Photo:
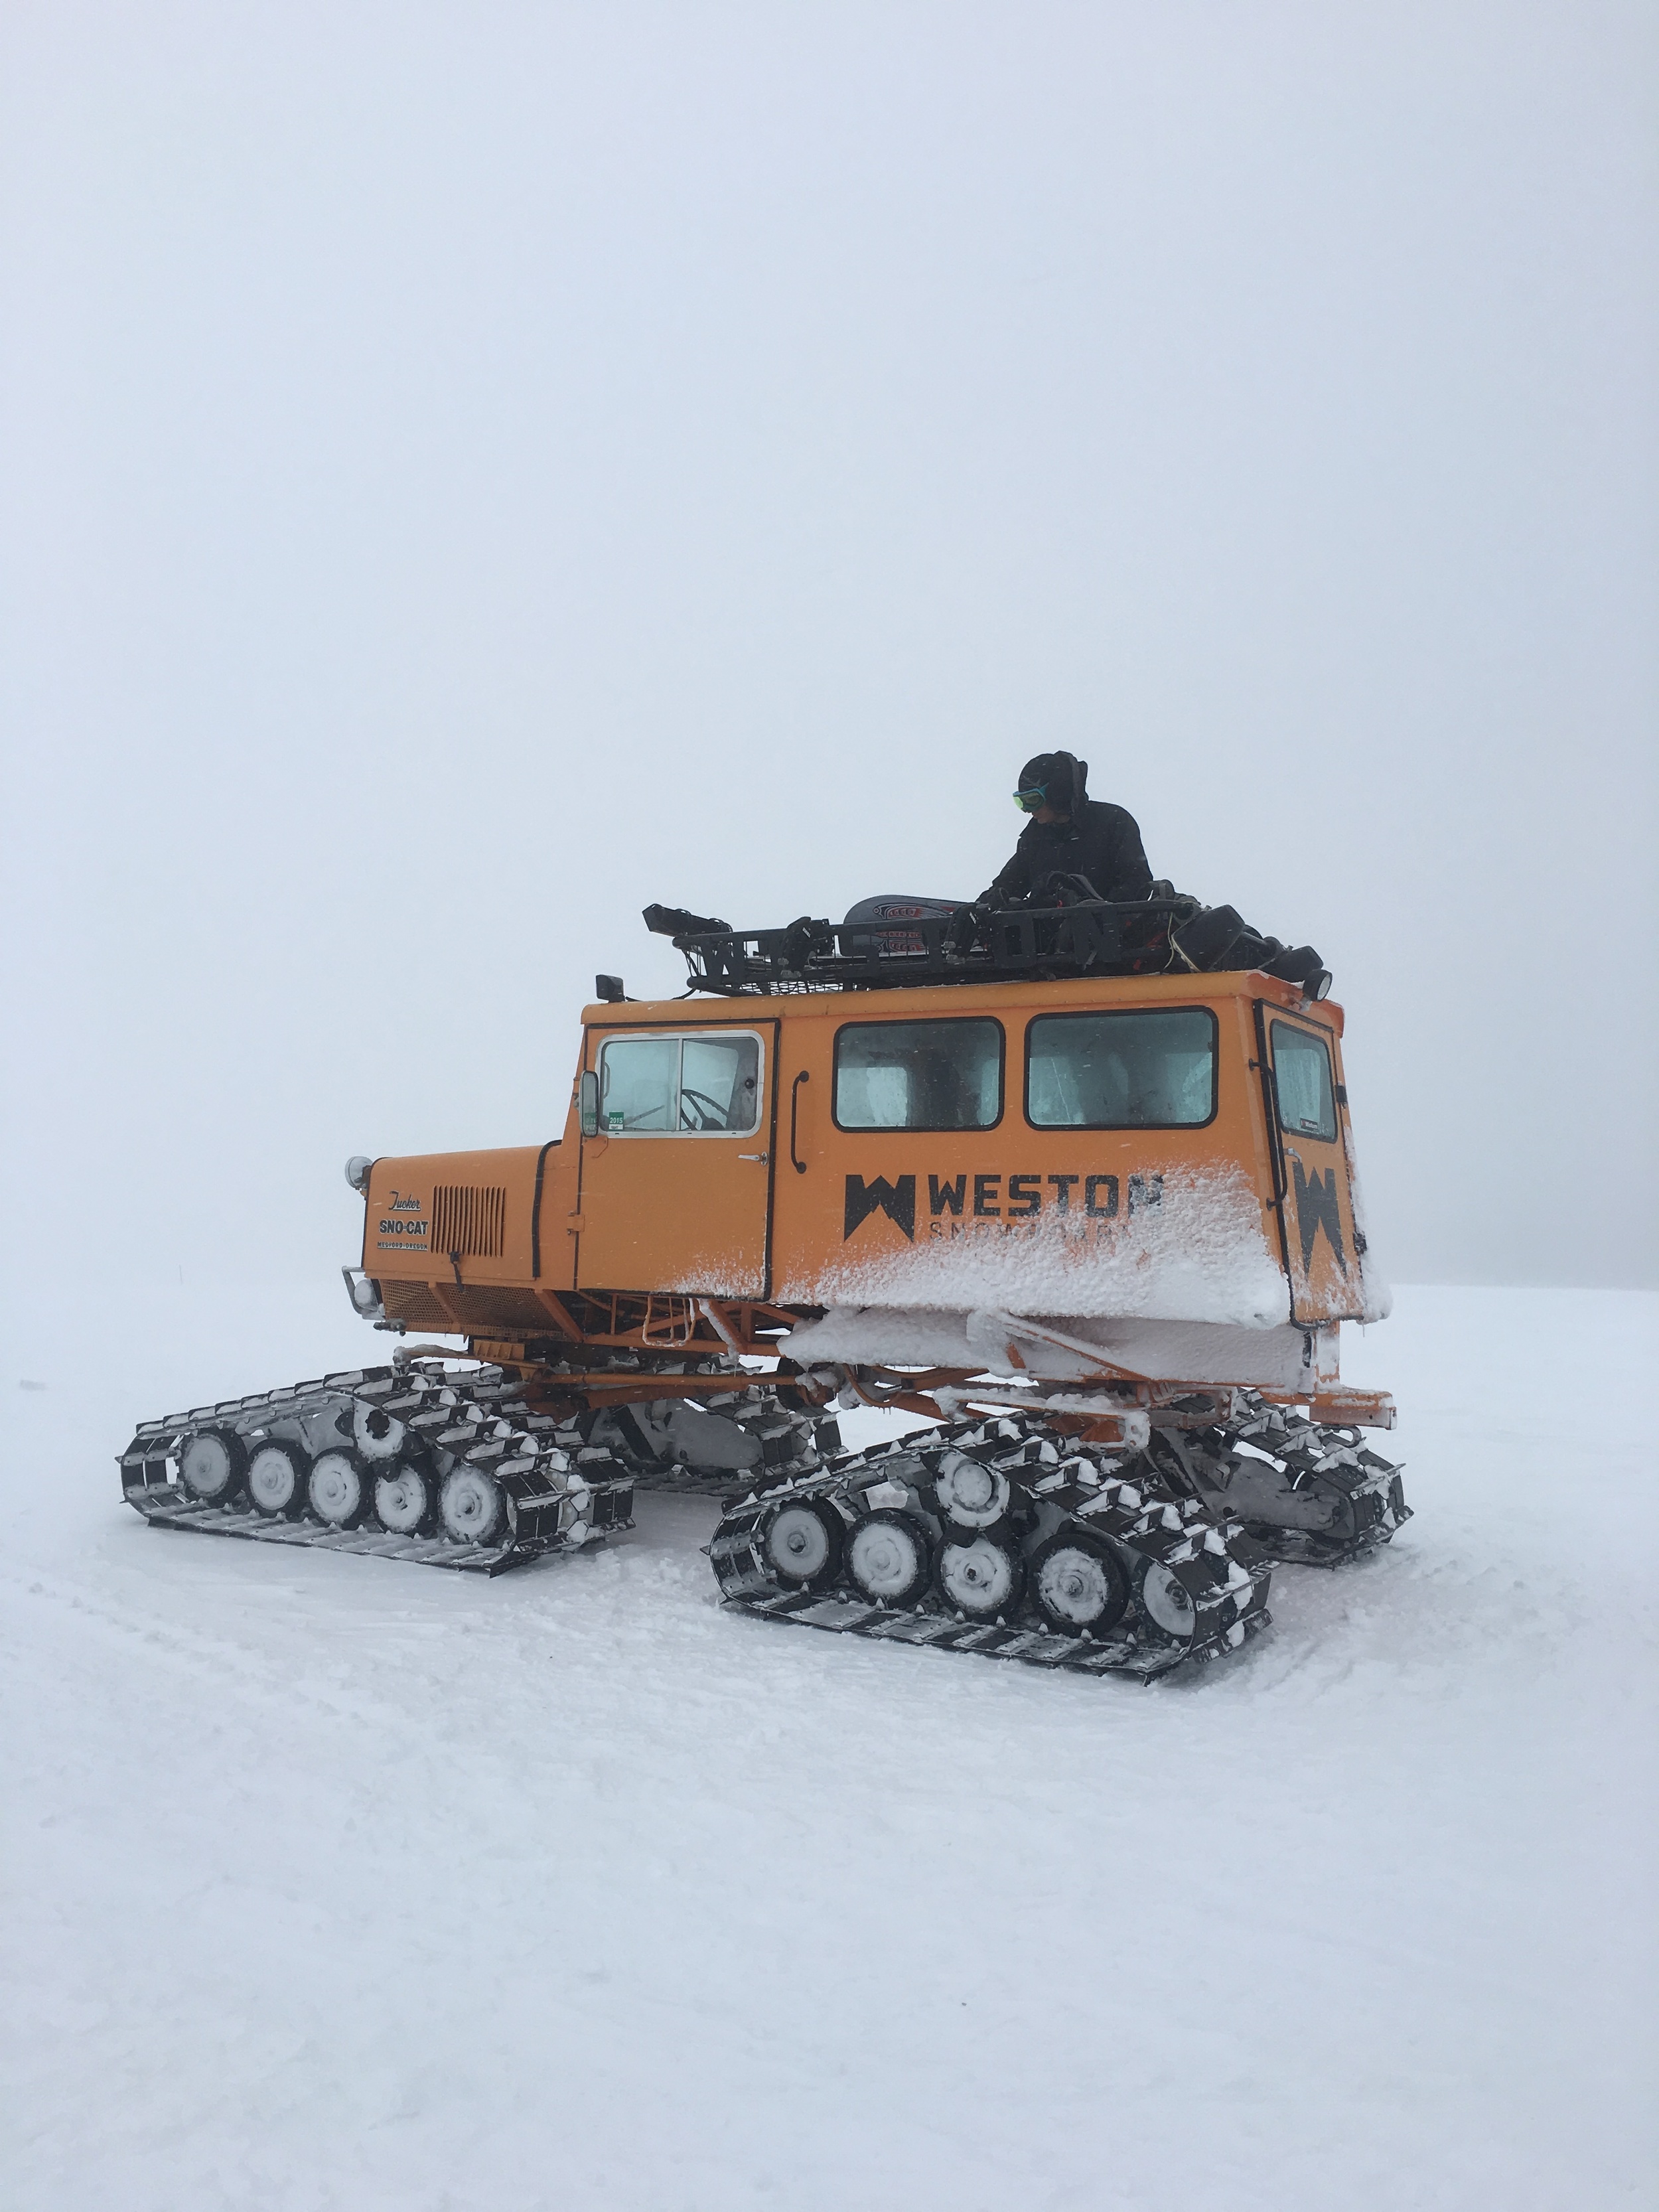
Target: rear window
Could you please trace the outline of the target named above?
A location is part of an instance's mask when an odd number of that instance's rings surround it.
[[[841,1129],[952,1130],[994,1127],[1001,1115],[1003,1030],[994,1018],[848,1024],[838,1032],[835,1050],[835,1120]]]
[[[1044,1016],[1031,1021],[1027,1036],[1027,1119],[1036,1127],[1144,1128],[1200,1126],[1212,1118],[1216,1105],[1216,1020],[1206,1007]]]
[[[1277,1020],[1271,1024],[1273,1080],[1279,1121],[1284,1131],[1332,1142],[1337,1134],[1331,1066],[1328,1046],[1322,1037]]]

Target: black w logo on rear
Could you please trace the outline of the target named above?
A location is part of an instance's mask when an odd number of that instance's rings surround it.
[[[849,1237],[870,1214],[880,1210],[913,1242],[915,1214],[915,1176],[902,1176],[891,1184],[883,1176],[868,1182],[860,1176],[848,1174],[846,1180],[843,1240]]]
[[[1300,1158],[1292,1156],[1296,1203],[1304,1273],[1308,1270],[1319,1230],[1322,1225],[1331,1243],[1340,1272],[1346,1279],[1346,1267],[1334,1167],[1325,1171],[1322,1176],[1317,1169],[1306,1174]]]

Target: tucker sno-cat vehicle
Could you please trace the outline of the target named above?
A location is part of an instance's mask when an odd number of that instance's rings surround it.
[[[1368,1273],[1335,1006],[1260,972],[1182,961],[1179,902],[994,914],[900,899],[866,902],[846,922],[750,933],[658,908],[647,915],[684,951],[699,998],[635,1002],[609,977],[588,1008],[562,1131],[520,1148],[349,1163],[366,1212],[361,1264],[345,1270],[354,1306],[380,1329],[466,1341],[398,1345],[391,1363],[143,1424],[121,1461],[125,1496],[155,1522],[491,1572],[629,1527],[635,1486],[706,1489],[726,1498],[708,1553],[726,1602],[752,1614],[1079,1671],[1150,1675],[1236,1646],[1262,1623],[1275,1563],[1336,1564],[1386,1540],[1407,1516],[1397,1472],[1359,1433],[1393,1425],[1389,1400],[1341,1384],[1338,1324],[1387,1310]],[[901,1407],[930,1424],[877,1449],[842,1453],[834,1410],[860,1403]]]

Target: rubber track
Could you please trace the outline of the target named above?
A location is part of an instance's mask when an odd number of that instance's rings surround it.
[[[579,1435],[515,1403],[520,1388],[491,1366],[455,1377],[435,1362],[413,1362],[404,1367],[342,1371],[263,1394],[197,1407],[140,1425],[119,1462],[125,1499],[154,1525],[306,1548],[346,1552],[493,1576],[550,1554],[574,1551],[590,1537],[631,1526],[633,1480],[608,1452],[585,1448]],[[508,1534],[502,1541],[480,1546],[457,1544],[441,1535],[397,1535],[373,1523],[343,1530],[312,1520],[264,1516],[244,1503],[213,1504],[195,1498],[173,1478],[172,1463],[191,1432],[229,1428],[246,1439],[283,1425],[323,1418],[356,1405],[389,1414],[455,1463],[473,1463],[497,1480],[507,1503]]]
[[[708,1549],[726,1603],[731,1610],[881,1641],[975,1653],[1057,1671],[1099,1676],[1117,1673],[1149,1681],[1191,1662],[1216,1658],[1270,1624],[1266,1603],[1271,1571],[1237,1524],[1218,1522],[1198,1500],[1174,1495],[1138,1460],[1131,1480],[1121,1461],[1083,1451],[1064,1459],[1052,1434],[1038,1421],[1006,1418],[947,1425],[835,1461],[823,1474],[749,1497],[724,1516]],[[849,1523],[861,1509],[854,1499],[884,1478],[884,1462],[900,1457],[931,1474],[950,1449],[981,1460],[1007,1474],[1028,1499],[1055,1506],[1079,1528],[1111,1538],[1134,1555],[1170,1567],[1195,1600],[1200,1626],[1191,1640],[1175,1643],[1131,1612],[1116,1634],[1100,1641],[1056,1634],[1038,1620],[1001,1625],[968,1622],[944,1610],[936,1598],[911,1611],[878,1606],[845,1589],[817,1593],[788,1589],[769,1570],[762,1543],[763,1526],[781,1501],[824,1500]],[[1219,1584],[1199,1553],[1225,1560],[1226,1582]]]
[[[1255,1400],[1253,1418],[1223,1432],[1230,1444],[1246,1443],[1269,1455],[1294,1480],[1316,1476],[1342,1490],[1352,1507],[1354,1534],[1346,1539],[1254,1522],[1248,1514],[1239,1513],[1252,1534],[1276,1559],[1285,1563],[1328,1568],[1341,1565],[1389,1542],[1413,1514],[1405,1501],[1400,1466],[1368,1449],[1361,1430],[1321,1425],[1292,1411]]]

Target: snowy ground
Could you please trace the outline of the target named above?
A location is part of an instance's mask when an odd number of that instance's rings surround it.
[[[52,1299],[8,1328],[3,1480],[5,2184],[14,2212],[239,2207],[512,2212],[551,2207],[1209,2212],[1209,2208],[1601,2208],[1653,2201],[1655,1759],[1653,1390],[1656,1300],[1617,1294],[1416,1291],[1344,1358],[1350,1377],[1395,1389],[1414,1522],[1376,1563],[1337,1577],[1280,1572],[1270,1632],[1226,1663],[1149,1690],[872,1645],[722,1616],[699,1547],[714,1518],[703,1502],[645,1500],[637,1532],[603,1551],[489,1582],[149,1530],[119,1504],[112,1459],[137,1416],[365,1358],[374,1342],[320,1291],[248,1304],[173,1287],[139,1300],[89,1391],[70,1388],[76,1328]]]

